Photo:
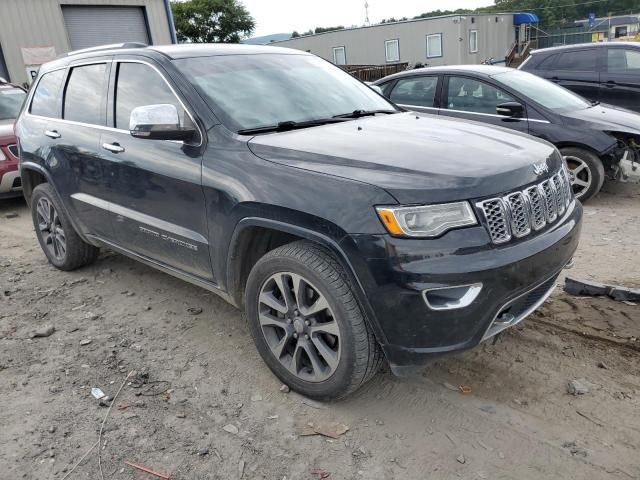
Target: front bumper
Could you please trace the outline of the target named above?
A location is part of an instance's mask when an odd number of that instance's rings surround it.
[[[16,164],[15,170],[11,170],[7,169],[5,170],[0,169],[0,198],[10,196],[16,195],[20,195],[22,191],[21,182],[21,178]]]
[[[470,348],[502,330],[519,322],[535,309],[552,291],[557,275],[571,260],[577,247],[581,228],[582,206],[573,200],[562,218],[547,229],[533,235],[500,246],[492,244],[486,229],[482,226],[451,231],[439,239],[427,240],[396,238],[386,235],[353,235],[346,238],[342,245],[349,257],[369,305],[368,310],[375,330],[390,365],[395,373],[402,373],[409,367],[420,366],[443,354]],[[423,295],[424,290],[481,283],[483,287],[473,302],[466,307],[453,310],[436,310],[428,306]]]

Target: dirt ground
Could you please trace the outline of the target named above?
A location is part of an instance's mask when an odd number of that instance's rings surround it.
[[[241,314],[214,295],[121,256],[105,251],[93,266],[71,273],[58,272],[46,262],[35,238],[28,210],[22,201],[0,201],[0,477],[8,479],[101,479],[99,461],[106,479],[153,479],[125,465],[125,461],[141,464],[176,479],[515,479],[640,479],[640,306],[600,299],[570,297],[558,289],[540,311],[490,344],[441,360],[408,379],[398,379],[384,369],[370,384],[346,400],[323,405],[280,390],[281,385],[259,358]],[[640,187],[610,187],[586,207],[583,238],[571,276],[640,287]],[[72,473],[71,469],[96,442],[108,409],[91,396],[91,387],[99,387],[112,398],[125,383],[104,424],[101,449],[95,447]],[[314,429],[331,429],[342,423],[350,429],[336,438],[302,435]],[[589,391],[581,396],[567,393],[567,383],[578,379]],[[46,338],[29,338],[34,331],[50,324],[56,331]],[[469,387],[470,393],[461,393],[459,386]],[[124,382],[130,370],[137,373]]]

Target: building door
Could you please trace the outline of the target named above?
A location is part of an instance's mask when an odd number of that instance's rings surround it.
[[[71,49],[76,50],[108,44],[128,42],[139,42],[147,44],[151,44],[144,7],[94,6],[75,6],[63,5],[62,9]]]

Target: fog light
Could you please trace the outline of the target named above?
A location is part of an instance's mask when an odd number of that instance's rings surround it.
[[[482,289],[482,283],[478,283],[469,285],[448,287],[441,287],[424,290],[423,294],[425,301],[429,307],[434,310],[450,310],[462,308],[469,306],[477,297]]]

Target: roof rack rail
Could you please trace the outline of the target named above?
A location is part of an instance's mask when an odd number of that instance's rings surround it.
[[[126,42],[122,43],[112,44],[103,45],[76,50],[68,52],[66,56],[71,56],[84,53],[101,51],[106,50],[120,49],[139,48],[143,48],[148,47],[148,45],[140,42]]]

